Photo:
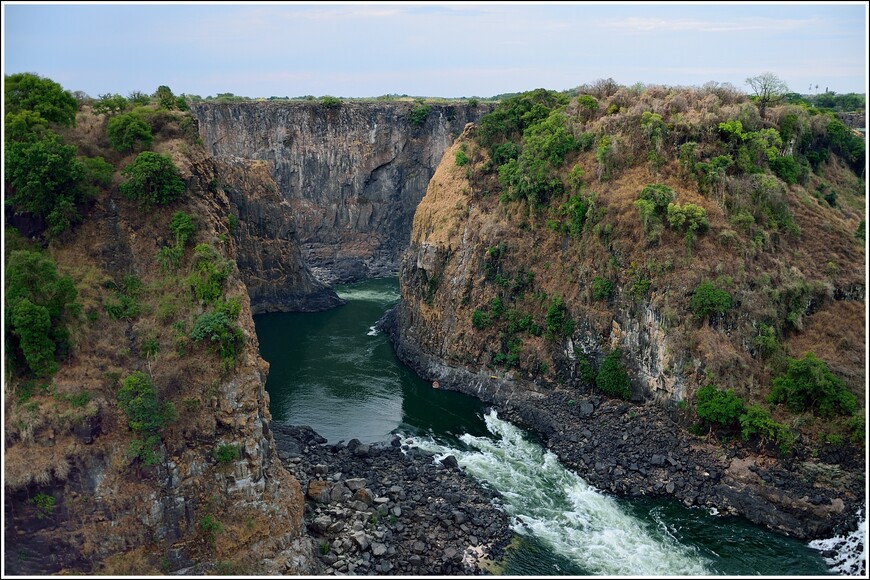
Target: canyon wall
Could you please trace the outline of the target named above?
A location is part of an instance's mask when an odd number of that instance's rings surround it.
[[[199,124],[200,135],[207,150],[219,161],[244,160],[264,162],[295,222],[295,236],[307,265],[320,281],[332,284],[397,273],[400,253],[407,247],[414,212],[444,152],[469,121],[474,122],[491,109],[491,105],[445,104],[422,105],[414,102],[344,102],[331,108],[317,102],[205,104],[190,107]]]

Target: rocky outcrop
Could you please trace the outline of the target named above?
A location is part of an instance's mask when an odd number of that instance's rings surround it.
[[[459,468],[455,457],[448,456],[437,462],[430,454],[403,445],[397,437],[390,443],[368,445],[354,439],[347,443],[330,445],[309,428],[275,425],[275,434],[279,456],[306,490],[306,518],[308,530],[319,547],[319,574],[465,575],[486,573],[504,556],[506,548],[514,536],[497,494],[485,488]]]
[[[296,225],[295,234],[306,262],[319,280],[329,283],[338,283],[396,273],[401,252],[407,247],[414,212],[443,153],[467,123],[476,120],[491,108],[487,105],[428,105],[428,114],[417,125],[411,121],[411,112],[424,106],[413,102],[343,102],[337,107],[326,107],[316,102],[209,104],[197,104],[190,108],[198,120],[200,135],[208,151],[219,160],[242,159],[266,162],[282,199],[288,204]]]

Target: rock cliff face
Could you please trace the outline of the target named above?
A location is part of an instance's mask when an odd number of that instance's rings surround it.
[[[296,223],[295,237],[300,243],[305,261],[319,280],[332,284],[396,273],[401,252],[407,247],[413,214],[445,149],[469,122],[475,121],[491,108],[485,105],[430,105],[425,116],[418,112],[422,105],[409,102],[362,103],[344,102],[334,108],[315,103],[262,103],[198,104],[192,107],[206,149],[219,160],[243,159],[265,162]]]
[[[144,209],[112,190],[99,195],[83,223],[49,251],[60,271],[74,278],[83,315],[71,325],[73,351],[49,384],[23,395],[5,407],[5,568],[8,573],[41,575],[60,571],[113,574],[205,573],[222,568],[222,573],[307,573],[315,557],[303,526],[303,500],[300,485],[277,460],[265,385],[269,365],[259,356],[251,303],[235,261],[241,257],[266,263],[271,248],[239,250],[230,232],[228,216],[235,211],[246,220],[235,236],[246,243],[258,235],[257,224],[270,224],[284,235],[289,233],[273,210],[260,213],[255,202],[233,203],[222,187],[257,193],[262,187],[255,167],[233,168],[213,160],[201,149],[165,130],[155,138],[155,151],[171,156],[186,184],[183,197],[169,206]],[[211,347],[191,339],[191,327],[215,307],[195,298],[191,288],[203,259],[225,273],[216,279],[222,298],[235,304],[241,342],[228,363]],[[119,403],[118,388],[136,370],[152,381],[160,403],[173,403],[176,415],[154,441],[138,439]],[[157,253],[175,240],[168,226],[174,213],[181,211],[192,217],[197,229],[176,267],[158,267]],[[129,307],[121,316],[110,315],[108,306],[122,298]],[[99,121],[83,113],[75,131],[84,132]],[[150,460],[137,446],[155,453]],[[271,298],[254,293],[265,304]],[[117,159],[117,167],[131,160]],[[177,118],[166,122],[177,128]]]
[[[234,159],[223,159],[216,162],[224,190],[232,207],[230,229],[238,248],[236,260],[241,275],[247,288],[254,314],[279,311],[313,311],[329,309],[342,303],[333,290],[315,278],[304,262],[297,242],[294,238],[296,228],[292,210],[282,198],[265,162]]]

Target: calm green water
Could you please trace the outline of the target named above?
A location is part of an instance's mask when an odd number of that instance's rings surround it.
[[[432,388],[398,361],[387,338],[373,330],[373,325],[399,298],[397,279],[380,279],[336,288],[348,304],[328,312],[267,314],[254,317],[262,355],[271,365],[267,386],[274,420],[312,427],[331,442],[356,438],[364,442],[386,441],[396,432],[412,444],[442,454],[454,454],[466,471],[503,494],[506,510],[523,540],[505,567],[506,575],[606,575],[673,576],[740,575],[815,576],[831,573],[818,552],[797,541],[770,532],[739,519],[715,516],[703,509],[688,509],[673,501],[620,499],[598,492],[577,475],[561,466],[556,457],[538,445],[534,438],[493,414],[484,415],[484,406],[474,398],[454,392]]]

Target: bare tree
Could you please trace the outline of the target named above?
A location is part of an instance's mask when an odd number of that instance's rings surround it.
[[[746,79],[746,83],[750,85],[757,97],[757,103],[759,108],[760,116],[764,119],[767,106],[773,104],[789,91],[787,84],[774,74],[769,72],[765,72],[760,75]]]

